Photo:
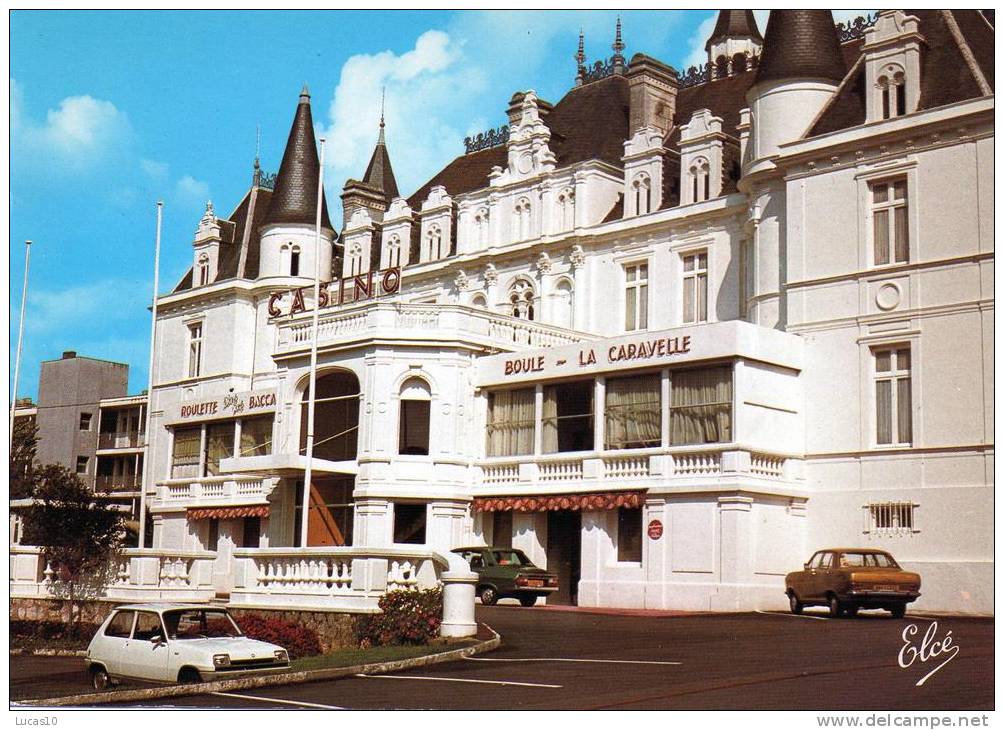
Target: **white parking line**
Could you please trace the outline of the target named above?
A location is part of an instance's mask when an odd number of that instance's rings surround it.
[[[379,675],[357,674],[355,676],[361,678],[390,679],[435,681],[499,685],[532,687],[543,688],[562,688],[562,685],[533,683],[512,681],[486,680],[440,677],[415,676],[401,675]]]
[[[818,616],[806,614],[796,614],[781,612],[780,611],[776,612],[755,610],[755,613],[772,616],[796,617],[827,621],[830,618],[823,616]]]
[[[272,698],[225,692],[214,692],[210,694],[220,696],[262,702],[282,704],[298,706],[309,708],[332,710],[346,710],[344,707],[305,702]]]
[[[569,658],[493,658],[471,657],[464,657],[464,659],[470,661],[493,662],[560,662],[593,663],[629,664],[650,665],[682,665],[682,661],[629,660],[591,659]]]

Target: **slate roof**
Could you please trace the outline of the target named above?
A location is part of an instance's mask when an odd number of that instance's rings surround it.
[[[399,193],[384,135],[384,123],[381,121],[378,141],[366,170],[362,182],[374,189],[384,193],[388,205],[395,198],[399,197]]]
[[[762,54],[757,70],[756,83],[793,78],[811,78],[841,81],[847,72],[832,14],[829,10],[772,10],[768,21]]]
[[[729,38],[750,38],[762,42],[763,38],[759,30],[752,10],[720,10],[715,27],[705,46],[707,51],[714,42]]]

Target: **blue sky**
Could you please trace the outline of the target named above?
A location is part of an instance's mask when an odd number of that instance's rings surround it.
[[[40,360],[58,358],[63,349],[130,364],[130,393],[146,388],[156,199],[165,202],[160,292],[172,289],[191,263],[191,239],[208,198],[219,215],[228,215],[249,186],[257,125],[261,127],[262,168],[276,171],[303,81],[310,85],[315,126],[327,135],[326,191],[334,220],[341,221],[338,195],[346,178],[362,174],[376,140],[381,88],[387,88],[387,141],[400,187],[407,196],[463,149],[463,136],[504,122],[508,99],[515,90],[532,88],[554,103],[572,86],[578,31],[584,28],[589,61],[610,56],[617,12],[608,11],[96,12],[21,10],[10,15],[11,68],[10,357],[12,383],[26,239],[33,239],[28,311],[19,395],[36,396]],[[644,52],[679,68],[699,60],[715,17],[710,11],[623,11],[625,55]]]

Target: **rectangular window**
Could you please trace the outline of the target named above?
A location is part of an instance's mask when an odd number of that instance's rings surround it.
[[[171,478],[191,478],[200,476],[200,461],[201,427],[175,429],[174,433]]]
[[[698,323],[707,321],[707,251],[683,256],[683,323]]]
[[[205,549],[211,551],[215,551],[218,549],[219,539],[219,520],[216,518],[212,518],[208,521],[207,530],[207,540]]]
[[[868,531],[883,534],[899,534],[912,533],[915,529],[914,510],[916,505],[910,502],[885,502],[867,504],[868,518]]]
[[[534,449],[535,397],[534,388],[491,392],[488,397],[487,456],[506,456],[532,454]]]
[[[235,422],[229,421],[221,423],[216,423],[206,426],[206,445],[205,476],[218,476],[220,472],[220,460],[234,457]]]
[[[732,366],[709,368],[710,369],[673,371],[671,379],[670,444],[677,445],[728,442],[732,440]]]
[[[875,266],[909,262],[909,243],[907,193],[907,183],[904,178],[873,183],[869,186],[871,195],[874,261]]]
[[[188,377],[198,377],[201,373],[203,333],[202,322],[195,322],[188,325],[189,333],[188,364]]]
[[[505,548],[512,548],[513,525],[512,511],[497,511],[492,513],[492,545],[496,547]]]
[[[243,522],[242,547],[247,548],[256,548],[260,547],[261,528],[261,517],[244,517]]]
[[[655,447],[661,445],[661,376],[656,374],[619,378],[609,378],[606,382],[605,405],[605,449],[621,449]]]
[[[245,419],[241,421],[240,456],[263,456],[272,454],[272,447],[273,415]]]
[[[89,457],[85,456],[78,456],[76,460],[76,474],[87,474],[88,472]]]
[[[594,449],[593,408],[593,380],[546,386],[544,390],[542,449],[544,453],[587,451]]]
[[[642,562],[642,510],[638,508],[630,508],[620,507],[618,511],[617,556],[618,562]]]
[[[911,355],[909,347],[899,347],[873,351],[875,374],[876,440],[877,445],[903,445],[910,444],[912,440]]]
[[[648,264],[643,264],[624,266],[626,287],[625,292],[625,331],[641,330],[648,328]]]
[[[406,455],[429,455],[430,407],[430,400],[410,400],[406,399],[400,401],[399,448],[399,453]]]
[[[427,508],[425,504],[394,503],[394,544],[426,544],[426,518]]]
[[[84,431],[91,431],[92,414],[88,413],[81,413],[79,423],[79,430]]]

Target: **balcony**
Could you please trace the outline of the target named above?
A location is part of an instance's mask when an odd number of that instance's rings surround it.
[[[458,305],[441,305],[368,302],[332,310],[322,310],[319,315],[318,342],[321,347],[335,343],[342,344],[353,341],[392,338],[397,341],[460,343],[486,351],[510,351],[532,347],[548,348],[571,344],[591,338],[588,334],[555,326],[502,315],[483,309]],[[287,355],[309,349],[312,327],[310,311],[285,321],[278,321],[278,355]]]
[[[97,450],[130,449],[142,448],[145,433],[137,431],[128,431],[124,432],[103,432],[99,433]]]
[[[95,479],[95,491],[101,493],[108,493],[131,492],[138,491],[142,481],[141,475],[128,474],[126,475],[98,475]]]
[[[478,480],[474,490],[476,496],[561,493],[571,491],[589,491],[644,488],[651,492],[685,492],[733,489],[799,496],[802,491],[803,462],[800,458],[756,450],[737,444],[709,444],[703,445],[592,452],[488,458],[478,463]]]
[[[156,502],[159,506],[183,508],[202,506],[221,506],[259,504],[265,504],[277,480],[270,477],[256,475],[240,476],[170,479],[158,484]]]

